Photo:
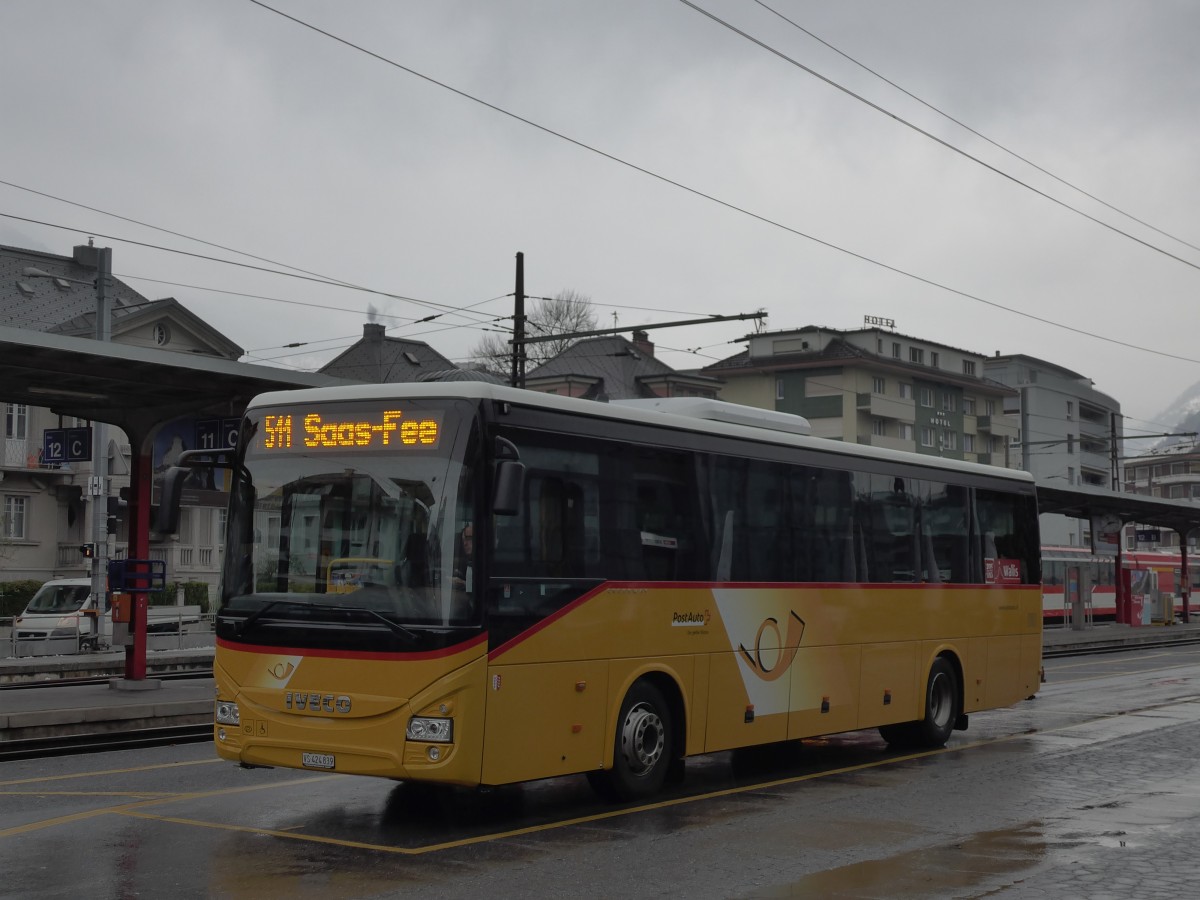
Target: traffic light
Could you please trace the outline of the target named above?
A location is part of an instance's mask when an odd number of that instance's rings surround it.
[[[86,558],[93,558],[95,555],[95,543],[86,543],[79,546],[79,552]]]
[[[107,527],[110,532],[115,532],[121,523],[126,517],[126,513],[128,506],[127,500],[123,497],[109,496],[107,499]],[[120,489],[124,492],[124,488]]]

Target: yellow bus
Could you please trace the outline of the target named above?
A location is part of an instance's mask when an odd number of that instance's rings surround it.
[[[294,767],[462,785],[494,785],[584,773],[604,795],[625,800],[652,795],[694,755],[876,727],[889,744],[941,746],[972,712],[1011,704],[1034,695],[1039,682],[1042,619],[1037,511],[1033,483],[1026,473],[812,437],[803,418],[716,401],[658,400],[598,403],[485,384],[460,382],[342,387],[262,395],[246,411],[233,473],[215,658],[215,745],[219,756],[245,765]]]

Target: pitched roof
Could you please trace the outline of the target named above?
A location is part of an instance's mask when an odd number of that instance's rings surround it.
[[[707,384],[715,391],[719,380],[707,375],[684,375],[640,348],[633,342],[620,335],[614,335],[582,340],[572,345],[528,374],[526,378],[526,387],[536,388],[537,384],[574,377],[595,381],[592,393],[602,393],[610,400],[644,398],[657,396],[645,383],[659,379],[672,378]]]
[[[971,376],[910,362],[871,352],[837,337],[832,339],[822,348],[752,358],[748,349],[702,368],[701,372],[714,376],[728,376],[739,370],[760,373],[818,368],[834,365],[843,365],[849,360],[859,360],[885,369],[911,375],[914,379],[935,380],[950,383],[985,387],[994,392],[1002,394],[1015,394],[1014,389],[986,376]]]
[[[89,246],[78,246],[71,257],[0,245],[0,325],[35,331],[81,337],[94,337],[97,296],[94,284],[97,276],[96,249]],[[105,293],[109,307],[113,339],[120,343],[122,334],[166,318],[191,332],[197,343],[211,349],[213,354],[234,360],[243,355],[244,350],[172,297],[152,301],[113,275]],[[30,276],[24,271],[29,268],[39,269],[55,277]]]
[[[384,325],[365,322],[363,338],[318,370],[322,373],[362,383],[396,383],[422,380],[422,376],[432,372],[444,372],[458,367],[424,342],[409,339],[386,337]]]
[[[0,325],[44,332],[56,331],[64,324],[89,315],[93,323],[96,309],[96,291],[93,285],[97,275],[96,265],[88,266],[71,257],[0,245]],[[150,301],[114,276],[106,293],[114,323],[131,307],[138,307]],[[26,276],[25,269],[31,267],[40,269],[58,277],[52,278]],[[91,248],[79,247],[83,252]]]

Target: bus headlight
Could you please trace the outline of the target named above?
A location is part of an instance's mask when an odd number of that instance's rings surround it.
[[[448,743],[453,740],[453,720],[449,718],[431,717],[412,717],[407,727],[406,736],[408,740],[413,741]]]
[[[235,726],[240,725],[240,713],[237,703],[230,701],[217,701],[215,705],[215,719],[217,724]]]

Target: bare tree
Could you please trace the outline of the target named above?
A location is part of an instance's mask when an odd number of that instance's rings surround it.
[[[528,305],[526,315],[526,332],[528,336],[565,335],[576,332],[592,330],[597,327],[597,318],[590,297],[567,288],[552,298],[538,298]],[[498,334],[486,334],[470,351],[469,366],[492,374],[507,381],[511,377],[512,346],[507,338]],[[526,345],[526,366],[531,370],[557,355],[578,339],[563,337],[558,339]]]

